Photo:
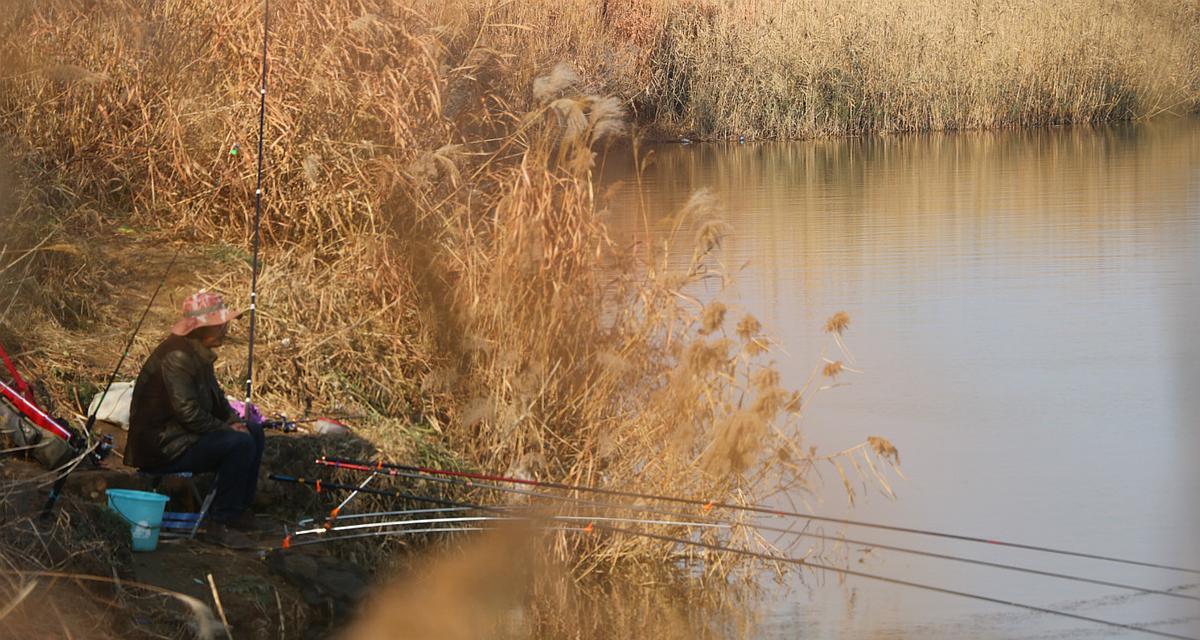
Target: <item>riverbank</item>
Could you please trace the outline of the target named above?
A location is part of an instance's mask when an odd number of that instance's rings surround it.
[[[830,463],[804,440],[801,417],[811,396],[843,374],[845,317],[824,326],[828,358],[799,389],[783,385],[770,338],[755,316],[717,301],[702,305],[687,293],[697,283],[727,282],[718,252],[729,228],[711,192],[696,191],[662,223],[671,237],[687,239],[676,260],[656,244],[621,244],[607,229],[615,192],[596,188],[596,159],[627,136],[792,137],[1129,119],[1195,107],[1195,10],[1190,4],[1106,5],[1107,14],[1082,1],[1052,8],[1009,2],[963,8],[931,1],[920,10],[907,6],[674,3],[454,4],[419,0],[406,7],[288,2],[273,4],[266,125],[256,396],[264,406],[294,414],[352,407],[381,457],[413,452],[413,446],[441,447],[476,469],[707,500],[728,494],[753,503],[765,494],[807,488],[813,465]],[[249,238],[253,230],[261,30],[257,9],[231,0],[187,3],[101,1],[82,6],[69,2],[16,4],[1,25],[8,74],[0,79],[0,130],[4,134],[2,298],[6,306],[0,335],[66,411],[78,413],[110,368],[175,246],[187,255],[135,346],[127,368],[144,359],[188,291],[207,286],[234,300],[249,300]],[[561,535],[551,549],[574,576],[647,575],[678,567],[724,589],[748,566],[730,555],[686,553],[648,538]],[[239,387],[245,345],[231,345],[218,372],[227,388]],[[854,465],[891,450],[859,444],[843,451]],[[758,550],[762,540],[722,538]]]
[[[731,3],[702,0],[561,0],[483,6],[475,13],[444,2],[437,19],[462,30],[480,15],[479,42],[501,55],[522,52],[511,81],[518,87],[547,65],[563,59],[576,66],[587,85],[625,100],[644,134],[654,138],[731,139],[748,138],[789,139],[913,131],[996,128],[1137,120],[1165,113],[1193,113],[1200,105],[1200,13],[1194,2],[1079,0],[1049,3],[1036,0],[923,0],[916,2],[753,0]]]
[[[525,83],[518,78],[539,66],[487,46],[492,33],[527,29],[495,21],[507,5],[366,10],[351,2],[313,7],[297,2],[274,7],[266,117],[262,271],[259,277],[255,399],[296,416],[306,408],[354,405],[370,416],[380,451],[414,424],[435,431],[443,445],[478,468],[533,474],[589,485],[599,478],[636,479],[640,490],[689,495],[719,495],[736,486],[747,498],[757,488],[740,474],[766,460],[789,467],[784,483],[805,483],[804,453],[796,444],[801,396],[774,383],[767,340],[756,319],[698,307],[680,291],[719,270],[712,257],[724,234],[719,208],[702,196],[680,213],[678,230],[695,238],[689,268],[677,273],[658,249],[614,244],[601,215],[612,195],[594,190],[594,162],[631,124],[620,99],[595,93],[569,64],[547,64]],[[190,251],[177,287],[219,289],[231,300],[249,299],[248,241],[253,230],[261,34],[257,15],[220,2],[178,4],[101,2],[91,6],[19,4],[5,23],[4,55],[16,72],[0,84],[0,123],[7,138],[9,222],[14,260],[3,274],[15,305],[4,322],[8,340],[42,350],[27,366],[65,372],[84,361],[112,361],[132,324],[128,311],[157,278],[146,255],[109,255],[122,235]],[[619,546],[618,557],[654,565],[670,552],[643,541]],[[597,562],[609,561],[614,545],[571,539],[567,547]],[[51,394],[77,402],[86,399],[66,376],[47,376]],[[235,349],[217,372],[231,389],[239,385],[241,354]],[[121,265],[137,265],[143,286],[126,288]],[[162,300],[150,322],[173,315],[178,297]],[[129,362],[138,362],[155,342],[147,336],[136,343]]]

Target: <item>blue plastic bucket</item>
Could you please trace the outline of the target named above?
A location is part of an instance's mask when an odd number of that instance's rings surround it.
[[[166,495],[149,492],[121,489],[107,489],[106,493],[108,498],[108,506],[131,526],[132,551],[152,551],[156,548],[165,505],[169,499]]]

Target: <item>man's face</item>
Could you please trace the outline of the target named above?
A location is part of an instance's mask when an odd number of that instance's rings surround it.
[[[210,330],[205,333],[201,340],[201,344],[210,349],[222,346],[228,333],[229,327],[228,322],[217,326],[213,326]]]

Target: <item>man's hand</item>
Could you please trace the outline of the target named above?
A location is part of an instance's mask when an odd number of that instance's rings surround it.
[[[238,421],[240,422],[235,422],[230,425],[230,429],[244,433],[250,433],[245,423]]]

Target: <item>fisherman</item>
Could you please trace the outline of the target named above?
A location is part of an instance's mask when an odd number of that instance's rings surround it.
[[[243,532],[255,529],[255,517],[250,509],[255,495],[265,440],[261,424],[244,421],[235,413],[214,375],[215,350],[224,344],[230,321],[241,315],[227,308],[220,295],[202,290],[183,301],[181,318],[172,326],[170,335],[158,345],[143,365],[135,384],[131,402],[129,435],[124,458],[126,464],[154,474],[217,472],[217,491],[201,538],[231,548],[252,548],[252,542]]]

